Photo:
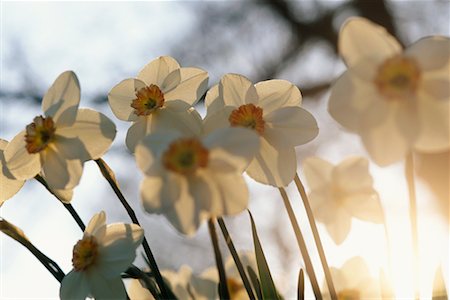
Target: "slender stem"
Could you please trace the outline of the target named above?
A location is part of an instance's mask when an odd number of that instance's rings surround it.
[[[217,220],[220,227],[225,240],[230,252],[231,253],[234,260],[236,266],[240,275],[245,288],[247,291],[248,295],[251,300],[256,299],[254,294],[249,280],[243,267],[242,263],[239,258],[239,256],[236,250],[233,242],[222,217],[219,217]]]
[[[52,194],[59,200],[60,200],[63,205],[68,211],[76,222],[81,230],[84,232],[85,228],[85,225],[80,217],[73,207],[70,203],[66,203],[61,200],[48,185],[44,178],[38,174],[34,178],[40,183]]]
[[[59,282],[62,282],[63,278],[64,278],[65,274],[57,264],[52,260],[44,254],[32,244],[30,242],[23,244],[42,264]]]
[[[113,171],[109,167],[102,158],[95,160],[103,176],[107,180],[111,187],[130,217],[133,223],[140,226],[140,224],[133,209],[128,203],[119,188],[117,183]],[[150,265],[150,267],[154,275],[159,288],[163,299],[169,299],[170,297],[165,285],[157,264],[147,240],[145,236],[144,236],[142,244]]]
[[[322,299],[322,297],[318,283],[308,251],[302,234],[298,223],[292,208],[290,204],[288,196],[284,188],[279,188],[280,193],[281,195],[291,223],[294,230],[297,241],[305,264],[305,268],[310,280],[315,297],[320,300]]]
[[[331,275],[330,269],[328,265],[327,261],[323,247],[317,227],[315,221],[313,213],[304,187],[297,173],[296,174],[294,180],[299,193],[303,202],[307,215],[308,219],[313,235],[317,248],[318,252],[322,265],[324,273],[328,288],[330,293],[331,299],[336,300],[337,296]]]
[[[223,262],[218,242],[218,239],[214,223],[214,219],[209,217],[208,222],[208,227],[211,239],[213,246],[216,264],[218,271],[219,275],[220,289],[221,293],[220,294],[222,300],[222,296],[225,299],[230,299],[227,283],[225,271]]]
[[[409,212],[411,224],[412,243],[413,249],[413,284],[415,288],[415,298],[418,299],[420,298],[420,292],[419,271],[420,273],[419,264],[419,247],[418,228],[417,207],[417,203],[415,187],[414,172],[414,164],[413,153],[408,153],[405,164],[405,176],[407,181],[409,197]]]

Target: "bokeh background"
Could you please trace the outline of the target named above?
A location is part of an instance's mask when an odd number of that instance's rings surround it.
[[[115,119],[107,103],[107,94],[114,85],[123,79],[135,76],[146,63],[161,55],[172,55],[183,66],[201,67],[209,72],[211,87],[226,73],[240,73],[255,82],[275,78],[290,80],[302,90],[304,107],[314,114],[319,123],[320,134],[314,141],[297,149],[300,175],[302,159],[315,154],[336,164],[349,155],[367,155],[357,136],[345,132],[329,116],[326,109],[330,85],[345,69],[336,49],[339,28],[347,17],[359,15],[379,23],[406,46],[427,35],[449,35],[450,3],[445,0],[401,1],[376,0],[330,1],[252,1],[241,1],[61,2],[0,2],[0,137],[9,140],[39,114],[42,96],[57,76],[65,70],[74,70],[79,78],[82,91],[81,106],[93,108],[109,116],[117,124],[118,133],[110,151],[104,157],[115,172],[126,197],[137,212],[161,269],[177,269],[183,264],[190,264],[197,274],[215,263],[206,226],[202,227],[194,237],[188,238],[177,233],[163,217],[144,213],[140,207],[139,186],[142,177],[124,143],[129,123]],[[449,152],[432,155],[417,155],[417,176],[425,180],[418,181],[421,252],[424,257],[421,276],[423,296],[430,296],[435,269],[441,264],[448,288],[449,245],[448,222]],[[22,190],[0,208],[0,216],[22,228],[34,244],[67,271],[71,269],[72,247],[81,236],[79,229],[62,205],[36,182],[28,181]],[[286,214],[277,190],[255,183],[248,178],[251,195],[250,204],[275,281],[286,299],[295,297],[297,274],[303,264]],[[393,249],[390,254],[395,265],[394,286],[397,298],[412,297],[411,259],[406,182],[403,177],[403,163],[384,168],[371,164],[371,170],[385,210]],[[0,299],[49,299],[58,297],[59,284],[26,249],[4,235],[0,235]],[[341,246],[336,246],[319,224],[322,238],[330,265],[338,267],[354,255],[361,255],[366,259],[372,275],[377,277],[387,261],[383,227],[353,220],[352,231],[347,241]],[[87,223],[94,213],[105,209],[109,222],[129,222],[128,217],[94,163],[88,161],[80,185],[76,188],[72,204]],[[248,216],[244,214],[226,220],[235,242],[240,250],[252,250]],[[288,187],[291,198],[302,227],[320,281],[323,276],[303,209],[295,190]],[[139,257],[136,263],[143,267],[144,261]],[[228,255],[227,248],[223,247],[223,254]]]

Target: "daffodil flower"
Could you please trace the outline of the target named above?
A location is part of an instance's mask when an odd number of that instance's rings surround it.
[[[351,157],[346,159],[336,166],[334,166],[330,163],[317,157],[310,157],[305,160],[303,164],[303,169],[310,191],[309,195],[311,207],[315,217],[318,222],[324,223],[328,232],[336,244],[341,244],[347,236],[351,228],[351,218],[354,217],[366,221],[377,223],[383,223],[383,214],[381,204],[377,193],[373,188],[373,181],[368,169],[368,160],[361,157]]]
[[[173,128],[189,134],[199,134],[201,130],[196,121],[192,121],[193,118],[202,119],[192,107],[206,91],[208,79],[207,72],[197,68],[181,68],[177,61],[168,56],[162,56],[147,64],[139,73],[136,78],[125,79],[112,88],[108,95],[109,103],[114,114],[119,120],[134,122],[127,132],[126,143],[129,150],[133,153],[137,143],[146,135],[160,128]]]
[[[276,186],[286,186],[293,180],[297,167],[296,153],[294,147],[308,142],[316,137],[318,133],[318,129],[316,121],[312,115],[304,109],[300,107],[302,98],[299,89],[290,82],[282,80],[272,80],[260,82],[254,85],[246,77],[235,74],[227,74],[221,79],[219,84],[208,91],[205,101],[207,108],[207,115],[204,121],[205,132],[210,132],[222,127],[244,127],[253,130],[259,135],[261,144],[260,149],[247,169],[248,175],[259,182]]]
[[[363,143],[373,160],[379,165],[384,166],[403,159],[409,151],[417,150],[428,153],[446,151],[450,146],[450,122],[449,117],[450,105],[450,50],[450,41],[449,37],[435,36],[423,38],[405,49],[401,47],[398,41],[383,28],[363,18],[352,18],[343,25],[339,35],[339,52],[349,69],[332,86],[328,109],[332,117],[347,129],[360,135]]]
[[[23,185],[25,181],[23,180],[19,180],[14,178],[7,168],[3,153],[8,143],[6,140],[0,139],[0,206],[7,200],[16,194],[20,190]]]
[[[136,248],[141,244],[144,234],[143,230],[138,226],[134,224],[116,224],[106,225],[106,216],[103,211],[93,216],[85,231],[82,239],[77,242],[73,249],[73,256],[72,260],[73,268],[64,278],[61,284],[60,293],[60,299],[86,299],[89,295],[97,299],[126,299],[126,290],[121,278],[121,272],[125,271],[132,263],[136,256]]]
[[[333,267],[330,268],[331,273],[336,289],[338,299],[382,299],[380,289],[381,287],[379,281],[371,277],[371,276],[368,268],[362,257],[357,256],[352,258],[344,263],[342,267],[338,269]]]
[[[38,116],[22,131],[12,139],[5,149],[4,154],[7,166],[11,174],[17,179],[24,180],[34,177],[37,173],[41,173],[52,190],[68,190],[74,188],[79,182],[82,172],[84,162],[91,159],[96,159],[102,156],[110,146],[116,134],[115,126],[105,115],[90,109],[78,109],[80,98],[80,90],[78,80],[75,74],[69,70],[59,76],[44,96],[42,103],[43,115]]]
[[[225,128],[202,137],[188,136],[176,131],[159,131],[146,137],[137,145],[135,155],[138,166],[144,172],[145,177],[141,185],[141,196],[144,208],[147,212],[163,214],[177,230],[185,234],[191,234],[195,233],[201,222],[209,217],[225,215],[233,215],[243,211],[247,207],[248,199],[248,191],[242,173],[255,154],[259,146],[258,136],[250,130],[241,128]]]

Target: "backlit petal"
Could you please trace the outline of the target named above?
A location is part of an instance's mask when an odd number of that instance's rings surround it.
[[[7,145],[7,141],[0,139],[0,197],[0,207],[4,201],[10,198],[18,192],[23,185],[25,181],[15,179],[9,171],[6,166],[6,161],[5,161],[3,152]]]
[[[327,185],[331,180],[331,176],[333,168],[332,164],[318,157],[309,157],[303,161],[303,171],[307,180],[308,186],[311,190],[319,189]]]
[[[102,227],[105,227],[106,225],[106,215],[104,211],[101,211],[101,212],[94,215],[91,219],[88,225],[85,230],[85,234],[86,233],[90,235],[95,235],[98,230]]]
[[[116,135],[116,129],[114,123],[104,115],[91,109],[79,109],[75,123],[71,126],[58,130],[58,134],[70,138],[75,138],[79,139],[85,149],[85,153],[87,153],[89,157],[80,157],[81,160],[97,159],[101,157],[107,150],[110,146]]]
[[[288,106],[301,106],[302,97],[298,88],[294,85],[288,81],[284,80],[266,80],[268,81],[263,81],[256,84],[255,85],[259,98],[259,105],[264,109],[264,114],[268,114],[277,109]]]
[[[413,57],[419,64],[421,70],[437,70],[445,67],[449,63],[450,57],[450,38],[442,36],[433,36],[420,39],[405,50],[405,55]]]
[[[217,84],[213,86],[207,91],[205,98],[205,105],[207,109],[207,115],[208,115],[212,114],[221,109],[225,106],[223,99],[219,94],[219,85]]]
[[[219,85],[219,93],[223,100],[225,105],[233,106],[238,107],[242,105],[252,103],[256,104],[258,100],[257,92],[252,82],[244,76],[236,74],[226,74],[221,78]]]
[[[214,172],[214,177],[220,196],[216,199],[212,198],[210,212],[214,215],[220,216],[227,215],[235,215],[245,210],[248,206],[248,192],[247,185],[243,177],[240,173],[228,173]]]
[[[12,139],[5,149],[4,156],[8,169],[13,176],[18,179],[25,180],[33,177],[38,174],[41,168],[40,154],[32,154],[28,153],[26,149],[25,136],[25,131],[22,131]]]
[[[351,216],[342,208],[341,208],[334,211],[334,219],[330,222],[325,224],[328,232],[330,236],[337,245],[340,245],[345,240],[349,233],[351,228],[351,221],[352,223]]]
[[[77,272],[73,270],[67,274],[64,278],[61,284],[60,291],[59,295],[62,300],[85,300],[90,292],[90,287],[87,279],[82,272]]]
[[[59,76],[48,90],[45,95],[42,102],[42,109],[46,117],[47,116],[51,116],[57,125],[59,127],[72,125],[75,120],[80,99],[80,86],[77,77],[73,71],[66,71]]]
[[[67,159],[61,148],[52,147],[48,147],[43,153],[42,162],[42,171],[43,175],[49,186],[53,189],[70,189],[75,187],[79,183],[82,173],[83,167],[82,162],[78,159]]]
[[[208,85],[208,76],[207,72],[201,69],[195,68],[179,68],[180,76],[180,81],[174,88],[169,91],[165,93],[165,97],[166,101],[177,100],[181,100],[185,101],[191,105],[194,105],[205,93],[207,89]]]
[[[385,59],[401,52],[401,46],[395,38],[387,32],[385,28],[374,23],[364,18],[357,17],[353,17],[348,19],[342,26],[339,35],[338,48],[341,56],[348,67],[350,67],[359,62],[369,57],[381,62]]]
[[[139,117],[134,113],[135,109],[131,107],[132,102],[136,97],[136,92],[142,88],[143,88],[147,85],[142,81],[137,79],[129,78],[131,79],[126,79],[114,86],[108,94],[108,101],[112,111],[117,118],[124,121],[134,121]]]
[[[181,68],[177,61],[173,58],[169,56],[160,56],[146,65],[139,73],[137,76],[137,78],[145,82],[147,85],[154,84],[160,87],[162,87],[165,79],[171,72],[175,70]]]
[[[126,294],[126,290],[123,282],[119,275],[114,278],[108,279],[102,276],[102,274],[97,272],[90,272],[86,274],[90,287],[91,292],[93,297],[97,300],[126,299],[127,295]]]

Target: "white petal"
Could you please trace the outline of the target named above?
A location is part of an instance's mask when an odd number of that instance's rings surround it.
[[[56,195],[58,199],[62,201],[64,203],[69,204],[71,201],[73,197],[73,189],[61,190],[56,190],[56,189],[52,191],[56,194]]]
[[[349,233],[351,228],[351,223],[352,221],[350,216],[343,209],[339,209],[334,211],[334,219],[330,222],[325,224],[328,232],[330,236],[337,245],[340,245],[345,240]]]
[[[359,284],[365,277],[369,277],[370,272],[365,262],[361,256],[357,256],[352,258],[345,262],[341,269],[341,271],[345,278],[347,288],[357,288]],[[360,276],[355,276],[356,273]]]
[[[85,300],[89,293],[90,293],[90,289],[89,284],[87,279],[82,272],[77,272],[73,270],[66,275],[61,283],[60,291],[59,295],[61,300]]]
[[[107,151],[115,137],[116,133],[116,129],[114,123],[106,116],[96,111],[89,109],[79,109],[75,123],[71,127],[62,128],[57,132],[58,134],[68,138],[75,138],[79,140],[84,149],[83,153],[87,153],[89,157],[78,157],[82,160],[98,159]]]
[[[292,146],[302,145],[312,140],[317,136],[319,131],[317,123],[312,114],[300,107],[284,107],[274,111],[268,115],[264,117],[266,124],[264,135],[268,140],[273,141],[277,144],[286,144]]]
[[[172,131],[166,132],[158,132],[147,136],[137,145],[135,154],[138,167],[146,174],[150,176],[160,175],[159,161],[161,154],[166,150],[170,143],[180,136],[178,132]]]
[[[358,191],[362,189],[367,188],[371,189],[373,182],[371,175],[369,173],[369,163],[367,159],[362,157],[349,157],[343,161],[333,169],[332,174],[332,181],[340,188],[344,190],[349,193],[354,191]]]
[[[205,105],[207,109],[207,115],[208,115],[212,114],[221,109],[225,106],[225,104],[222,98],[219,94],[219,86],[220,85],[216,84],[207,91],[205,98]]]
[[[254,131],[244,128],[232,127],[234,128],[223,128],[213,132],[204,138],[204,144],[211,152],[211,163],[213,167],[217,163],[216,167],[222,164],[228,164],[234,166],[236,172],[243,172],[248,165],[259,150],[260,148],[260,138]],[[225,156],[222,151],[227,153],[229,157]],[[217,171],[221,171],[218,168]]]
[[[346,65],[350,67],[370,56],[380,62],[389,57],[401,52],[401,47],[397,40],[382,27],[364,18],[356,17],[352,17],[342,26],[339,35],[338,47],[340,55],[345,61]]]
[[[361,113],[367,110],[372,103],[381,100],[374,98],[379,96],[369,82],[363,81],[350,71],[347,71],[339,77],[332,87],[330,97],[328,104],[328,110],[331,116],[339,123],[347,129],[351,131],[357,131],[360,125]]]
[[[147,132],[150,132],[151,120],[153,116],[149,116],[145,117],[139,117],[136,122],[131,125],[127,132],[126,139],[126,145],[130,152],[135,152],[135,148],[139,143],[147,134]]]
[[[442,36],[432,36],[420,39],[405,50],[405,55],[412,56],[419,64],[421,70],[435,70],[440,69],[444,67],[449,63],[450,57],[450,38]]]
[[[235,215],[247,209],[249,197],[246,183],[243,177],[240,173],[226,173],[214,172],[214,180],[220,193],[219,197],[217,199],[211,198],[211,204],[210,213],[217,216]]]
[[[191,105],[194,105],[205,93],[207,89],[208,85],[208,75],[206,71],[196,68],[179,68],[180,76],[180,81],[176,87],[164,94],[166,101],[177,100],[181,100],[185,101]]]
[[[207,114],[203,122],[203,126],[204,134],[209,134],[219,129],[224,128],[230,127],[229,117],[232,112],[236,108],[232,106],[226,106],[209,113]]]
[[[296,172],[297,164],[295,151],[293,147],[280,147],[271,145],[265,138],[260,138],[261,143],[260,150],[252,161],[247,169],[247,174],[255,180],[264,184],[267,184],[278,187],[287,186],[294,178]]]
[[[144,235],[142,228],[134,224],[114,224],[107,226],[105,236],[98,242],[102,244],[99,255],[100,257],[97,267],[105,278],[111,278],[119,276],[121,272],[125,271],[133,262],[136,256],[136,249],[142,242]]]
[[[384,121],[376,126],[362,126],[360,129],[360,134],[363,142],[373,161],[381,166],[385,166],[391,164],[404,158],[411,145],[407,137],[404,136],[397,123],[395,111],[390,110]]]
[[[113,87],[108,94],[108,101],[112,111],[117,118],[124,121],[134,121],[139,117],[134,113],[135,109],[131,107],[132,102],[136,97],[136,92],[143,88],[147,86],[143,81],[136,79],[130,78],[122,81]]]
[[[449,101],[437,101],[426,96],[419,97],[418,106],[418,119],[420,130],[419,136],[415,142],[414,147],[416,149],[428,153],[445,151],[450,148],[450,117],[449,119],[450,112]]]
[[[42,102],[42,109],[46,116],[51,116],[58,126],[70,126],[75,120],[80,99],[80,86],[77,77],[73,71],[66,71],[58,76],[58,77],[46,93]]]
[[[333,196],[331,192],[331,186],[325,186],[312,190],[309,194],[309,199],[312,211],[314,216],[317,221],[325,224],[334,223],[336,220],[336,212],[341,209],[341,205]]]
[[[448,99],[450,99],[450,79],[448,73],[446,73],[444,78],[439,78],[423,79],[421,87],[426,95],[433,100],[441,101],[448,104]]]
[[[142,285],[140,281],[137,279],[132,279],[128,287],[128,294],[131,300],[154,300],[154,298],[150,291]]]
[[[61,151],[65,149],[54,147],[49,147],[43,152],[42,163],[42,173],[50,188],[55,189],[71,189],[75,187],[79,183],[82,173],[83,167],[82,162],[78,159],[67,159],[66,154]]]
[[[288,81],[284,80],[266,80],[268,81],[263,81],[256,84],[255,85],[259,98],[258,105],[263,108],[265,115],[273,111],[282,107],[291,106],[301,106],[302,97],[298,88],[294,85]]]
[[[202,170],[196,172],[195,176],[188,176],[189,195],[191,196],[194,210],[193,213],[198,216],[203,212],[215,213],[216,209],[215,204],[221,201],[222,196],[217,186],[217,181],[213,174],[207,170]],[[219,211],[220,216],[221,211]]]
[[[225,105],[233,106],[238,107],[242,105],[252,103],[256,104],[258,100],[257,92],[252,82],[244,76],[236,74],[226,74],[221,78],[219,85],[219,93],[223,100]]]
[[[25,181],[15,179],[6,166],[6,162],[4,156],[3,151],[8,143],[4,140],[0,139],[0,207],[3,203],[3,202],[15,195],[20,189],[23,185]]]
[[[145,82],[147,85],[154,84],[160,87],[162,87],[165,79],[171,72],[175,70],[180,68],[180,66],[176,60],[169,56],[160,56],[146,65],[138,74],[137,78]]]
[[[104,277],[100,274],[96,272],[90,272],[86,274],[88,278],[91,292],[93,297],[97,300],[103,300],[122,299],[120,300],[126,299],[127,295],[126,294],[126,290],[123,282],[119,275],[114,278],[108,279]]]
[[[383,223],[384,219],[383,212],[380,200],[376,191],[372,189],[365,189],[350,194],[343,199],[343,204],[348,212],[353,216],[362,220],[371,222],[376,223]]]
[[[40,154],[29,154],[26,149],[25,136],[25,131],[21,131],[18,135],[15,136],[5,149],[4,154],[5,159],[8,169],[13,176],[18,179],[25,180],[33,177],[38,174],[41,168]]]
[[[165,101],[166,101],[172,98],[168,99],[167,94],[175,88],[180,84],[181,78],[180,69],[175,69],[167,75],[167,76],[164,80],[162,85],[158,88],[163,92]]]
[[[94,215],[89,222],[88,226],[86,227],[85,232],[86,233],[90,235],[96,235],[96,233],[100,230],[102,231],[106,229],[106,215],[104,211],[101,211],[101,212]]]
[[[331,176],[333,168],[332,164],[318,157],[309,157],[303,161],[303,171],[307,180],[308,186],[311,190],[321,188],[328,185],[331,181]]]

